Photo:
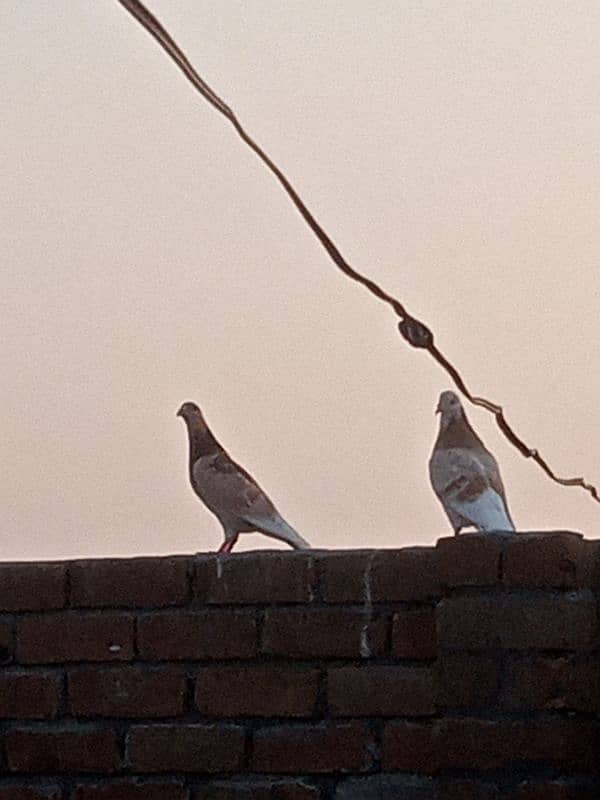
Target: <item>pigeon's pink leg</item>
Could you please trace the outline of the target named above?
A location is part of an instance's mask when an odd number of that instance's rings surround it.
[[[219,548],[218,553],[230,553],[232,549],[238,540],[237,534],[233,539],[227,540],[223,543],[223,545]]]

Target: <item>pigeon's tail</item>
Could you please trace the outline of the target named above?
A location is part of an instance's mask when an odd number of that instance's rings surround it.
[[[515,531],[515,527],[509,513],[504,499],[493,488],[487,488],[477,499],[464,502],[456,506],[462,517],[466,518],[469,522],[481,531],[487,532],[494,531]]]
[[[266,535],[280,540],[285,542],[295,549],[311,549],[311,545],[293,528],[278,514],[266,519],[262,519],[247,517],[248,521],[256,525],[256,529]]]

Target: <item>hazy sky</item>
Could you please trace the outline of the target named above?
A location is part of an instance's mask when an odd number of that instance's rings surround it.
[[[3,473],[0,508],[1,559],[192,552],[218,547],[222,529],[188,487],[186,429],[175,413],[184,399],[198,402],[223,445],[259,480],[287,519],[317,547],[389,547],[432,543],[451,529],[428,482],[427,463],[438,425],[433,408],[449,381],[431,358],[403,344],[391,311],[339,274],[277,184],[224,120],[197,95],[155,43],[115,0],[1,0],[3,266],[0,289]],[[249,130],[287,173],[348,260],[385,286],[434,329],[439,347],[458,365],[473,391],[502,403],[517,431],[564,475],[582,474],[600,485],[598,405],[600,205],[600,5],[596,2],[517,2],[300,0],[147,0],[203,76],[233,107]],[[518,529],[579,529],[591,538],[600,535],[600,508],[582,490],[557,487],[506,443],[487,412],[471,408],[468,416],[500,463],[511,508]],[[246,536],[241,547],[272,546],[264,537]]]

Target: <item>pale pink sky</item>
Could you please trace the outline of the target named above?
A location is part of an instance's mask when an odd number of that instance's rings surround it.
[[[432,543],[451,529],[428,483],[427,463],[436,432],[435,403],[450,382],[430,357],[403,344],[390,311],[339,274],[273,179],[217,113],[198,97],[157,45],[114,0],[47,2],[4,3],[0,48],[3,108],[1,334],[3,476],[0,501],[1,559],[194,552],[219,546],[222,530],[188,488],[186,431],[175,413],[183,400],[196,400],[225,447],[259,480],[287,519],[316,547],[389,547]],[[458,365],[473,391],[501,402],[516,430],[562,473],[600,482],[598,405],[600,204],[600,6],[595,2],[405,2],[148,0],[198,69],[289,176],[349,261],[377,280],[434,329],[439,347]],[[471,420],[501,464],[513,517],[519,529],[575,529],[595,538],[600,532],[600,508],[581,490],[559,488],[509,446],[485,411],[470,409]],[[274,546],[264,537],[246,536],[242,547]]]

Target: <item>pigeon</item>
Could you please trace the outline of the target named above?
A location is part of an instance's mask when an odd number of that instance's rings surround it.
[[[177,413],[186,423],[189,441],[189,472],[192,488],[210,511],[217,516],[223,527],[225,539],[218,552],[230,553],[237,541],[240,533],[255,531],[286,542],[296,549],[310,549],[309,543],[283,519],[267,495],[250,475],[230,457],[211,432],[198,406],[192,402],[185,402]]]
[[[447,515],[457,536],[462,528],[472,526],[481,532],[502,531],[516,531],[507,504],[504,488],[496,459],[486,448],[468,421],[458,396],[453,391],[444,391],[440,396],[436,412],[441,414],[439,433],[429,463],[429,469],[431,484]]]

